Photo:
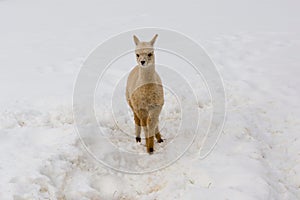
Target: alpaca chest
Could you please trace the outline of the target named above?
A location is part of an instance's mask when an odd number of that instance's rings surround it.
[[[163,106],[164,102],[164,96],[163,89],[162,85],[154,83],[148,83],[150,84],[146,84],[139,87],[133,92],[130,99],[133,107],[137,109],[144,109],[148,110],[154,107],[161,106]]]

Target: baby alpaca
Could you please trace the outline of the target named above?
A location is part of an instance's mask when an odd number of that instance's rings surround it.
[[[136,36],[133,37],[136,45],[136,58],[138,65],[133,68],[129,75],[127,82],[126,91],[126,95],[127,101],[133,112],[135,124],[136,142],[141,142],[141,138],[140,135],[142,126],[145,134],[147,151],[148,153],[152,153],[154,150],[154,135],[158,142],[163,142],[158,128],[159,116],[163,106],[164,102],[164,94],[161,80],[159,76],[155,70],[155,61],[154,50],[153,46],[155,42],[158,35],[156,34],[150,42],[140,42]]]

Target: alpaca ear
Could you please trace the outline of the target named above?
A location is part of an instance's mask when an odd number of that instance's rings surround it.
[[[138,37],[134,35],[133,38],[136,45],[138,45],[140,42],[138,38],[136,38]]]
[[[156,34],[152,39],[150,42],[151,45],[155,45],[154,44],[158,36],[158,34]]]

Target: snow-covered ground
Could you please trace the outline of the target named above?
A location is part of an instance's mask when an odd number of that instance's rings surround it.
[[[47,199],[65,199],[69,200],[88,199],[206,199],[281,200],[300,199],[300,142],[299,138],[300,124],[300,81],[299,77],[300,71],[300,17],[298,1],[211,1],[207,2],[195,1],[152,1],[148,2],[136,1],[39,1],[1,0],[0,5],[0,176],[0,200]],[[87,153],[78,139],[74,126],[72,107],[72,94],[75,81],[81,66],[88,54],[100,43],[119,32],[145,26],[153,26],[177,30],[191,37],[205,48],[216,64],[223,79],[227,100],[227,116],[223,134],[213,152],[204,159],[197,158],[192,152],[188,153],[172,165],[154,173],[139,175],[126,174],[113,171],[94,161]],[[134,148],[141,152],[146,151],[143,146],[137,146],[133,140],[115,140],[115,144]],[[170,124],[176,125],[175,101],[170,98],[166,107],[175,114],[168,118]],[[204,111],[210,109],[210,103],[203,97],[201,106]],[[113,120],[108,117],[108,128],[113,128]],[[128,119],[129,127],[132,122]]]

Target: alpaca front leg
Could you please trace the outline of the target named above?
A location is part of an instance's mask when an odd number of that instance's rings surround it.
[[[147,152],[151,154],[152,152],[153,154],[154,148],[153,150],[154,143],[154,139],[153,135],[152,137],[149,137],[149,130],[148,126],[143,126],[144,134],[145,132],[146,144]]]
[[[136,124],[135,127],[136,138],[136,142],[141,142],[141,137],[140,136],[141,130],[141,126],[140,126]]]
[[[141,130],[141,125],[140,120],[136,114],[134,113],[135,128],[136,140],[136,142],[141,142],[141,136],[140,138]]]
[[[148,138],[146,138],[146,142],[147,150],[148,153],[152,154],[154,150],[154,136]]]
[[[148,133],[148,138],[147,136],[148,140],[147,149],[149,153],[152,153],[154,150],[154,137],[156,134],[156,132],[158,124],[158,117],[154,115],[150,116],[149,116],[147,121]]]

